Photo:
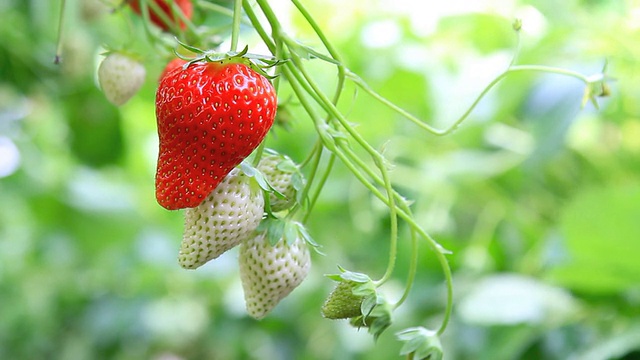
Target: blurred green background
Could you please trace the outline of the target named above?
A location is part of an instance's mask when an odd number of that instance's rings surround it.
[[[463,113],[483,87],[510,64],[517,41],[511,25],[516,17],[524,21],[517,63],[559,66],[589,74],[599,73],[608,60],[612,95],[600,100],[600,111],[589,105],[579,109],[584,87],[577,79],[536,73],[512,75],[493,90],[458,131],[441,139],[423,132],[348,85],[341,107],[362,134],[394,162],[393,182],[414,204],[417,221],[454,254],[448,256],[454,271],[455,303],[453,319],[443,338],[446,359],[640,359],[640,62],[640,2],[608,0],[347,1],[303,1],[345,58],[345,63],[381,93],[430,123],[445,127]],[[1,359],[394,359],[401,348],[393,333],[410,326],[438,327],[445,303],[443,275],[432,254],[422,245],[418,278],[406,305],[397,311],[394,323],[375,344],[366,331],[321,318],[319,308],[334,284],[323,275],[337,272],[336,264],[377,277],[384,272],[388,247],[387,212],[338,164],[307,226],[326,256],[315,254],[310,277],[260,323],[246,316],[234,251],[195,271],[182,270],[175,261],[182,233],[182,213],[163,210],[154,199],[154,179],[157,145],[154,111],[154,85],[167,58],[152,51],[138,20],[127,9],[114,13],[98,0],[69,0],[62,65],[53,65],[60,1],[4,0],[0,4],[0,344]],[[120,109],[109,104],[96,85],[95,72],[104,46],[134,49],[144,56],[148,79],[140,93]],[[292,130],[274,129],[267,145],[301,162],[310,150],[314,135],[311,123],[295,106]],[[311,46],[320,45],[287,1],[273,1],[289,31]],[[402,291],[409,248],[404,230],[397,273],[384,292],[394,300]],[[230,24],[230,19],[196,11],[196,20],[207,26]],[[319,79],[334,77],[335,71],[326,64],[310,64]],[[240,43],[256,41],[249,28]]]

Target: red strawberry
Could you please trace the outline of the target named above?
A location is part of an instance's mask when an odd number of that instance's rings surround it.
[[[187,62],[184,60],[179,58],[175,58],[168,63],[163,70],[159,78],[159,82],[160,81],[171,71],[179,68],[185,64]]]
[[[198,206],[237,164],[249,155],[262,141],[273,123],[277,106],[277,99],[274,88],[267,78],[252,69],[245,58],[234,57],[213,62],[201,61],[191,63],[187,68],[170,71],[161,81],[156,96],[156,112],[160,146],[156,178],[156,198],[160,205],[171,210]]]
[[[151,22],[163,30],[168,32],[171,28],[171,24],[175,24],[179,22],[180,29],[184,30],[186,26],[184,22],[173,12],[171,3],[175,3],[185,16],[187,19],[191,19],[193,11],[193,6],[191,0],[149,0],[155,2],[155,3],[167,19],[172,23],[168,23],[149,5],[149,13]],[[134,12],[141,16],[140,0],[130,0],[129,3]]]

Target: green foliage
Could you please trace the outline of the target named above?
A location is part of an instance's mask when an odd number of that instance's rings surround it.
[[[572,290],[589,293],[602,293],[612,295],[634,287],[640,275],[640,264],[636,255],[640,253],[640,243],[637,239],[640,214],[640,187],[636,184],[603,188],[585,189],[574,196],[573,200],[564,209],[560,224],[561,231],[565,240],[567,255],[565,260],[560,262],[550,269],[550,275],[554,281]]]
[[[395,271],[384,285],[368,293],[367,314],[358,325],[389,329],[373,341],[364,327],[359,332],[347,322],[323,319],[319,309],[335,284],[324,276],[340,264],[357,271],[382,272],[388,259],[391,222],[387,208],[358,182],[338,160],[304,225],[287,221],[273,236],[298,234],[321,245],[324,256],[314,253],[312,270],[307,280],[265,320],[255,323],[244,312],[234,251],[196,272],[181,270],[176,261],[183,224],[182,213],[163,211],[152,196],[157,141],[153,109],[155,82],[170,54],[159,44],[149,44],[142,22],[125,7],[113,11],[101,0],[69,0],[62,65],[53,65],[59,2],[8,0],[0,4],[0,168],[12,160],[5,139],[19,150],[19,167],[0,179],[0,358],[125,359],[172,357],[187,359],[391,359],[401,354],[436,358],[442,349],[446,359],[632,359],[640,355],[640,226],[640,118],[638,5],[631,1],[507,1],[498,9],[489,1],[466,2],[463,9],[430,4],[426,16],[421,4],[400,2],[394,10],[371,1],[304,2],[343,57],[342,62],[376,91],[428,123],[443,129],[461,116],[488,83],[505,71],[518,45],[517,63],[559,66],[591,74],[600,72],[607,59],[611,96],[600,98],[602,87],[589,87],[588,99],[598,100],[599,112],[589,102],[581,109],[585,86],[574,78],[530,72],[510,73],[485,96],[465,122],[447,137],[432,136],[374,100],[366,90],[349,81],[337,106],[361,134],[392,163],[388,180],[407,201],[416,221],[448,250],[455,290],[455,305],[449,328],[442,334],[432,331],[442,320],[446,298],[442,272],[432,250],[420,245],[416,278],[401,310],[390,315],[412,268],[412,232],[404,222],[398,228],[398,257]],[[98,90],[93,74],[105,48],[133,47],[145,56],[148,78],[140,93],[121,108],[112,107]],[[287,104],[287,130],[278,128],[268,137],[267,144],[302,165],[316,140],[316,130],[295,98]],[[321,88],[330,93],[335,87],[334,65],[299,14],[291,10],[290,31],[300,37],[295,46]],[[193,21],[228,32],[233,21],[223,11],[229,2],[199,1]],[[258,44],[257,36],[243,26],[240,46]],[[344,132],[326,128],[328,144],[346,140]],[[522,20],[520,44],[511,27],[514,15]],[[293,91],[283,86],[279,97],[286,100]],[[376,287],[370,277],[350,279]],[[180,40],[193,44],[191,34]]]

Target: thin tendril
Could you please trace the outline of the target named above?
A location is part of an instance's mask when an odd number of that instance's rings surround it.
[[[66,0],[61,0],[60,11],[59,20],[58,37],[56,51],[54,60],[54,64],[59,64],[61,61],[62,52],[63,44],[63,33],[65,17],[65,10]]]

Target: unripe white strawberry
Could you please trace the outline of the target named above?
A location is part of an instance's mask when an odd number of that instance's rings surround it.
[[[132,97],[136,94],[144,82],[146,71],[143,65],[131,57],[122,53],[112,52],[107,55],[100,65],[98,71],[98,78],[100,86],[107,99],[116,106],[120,106],[126,103]]]
[[[185,209],[185,227],[179,257],[179,263],[183,268],[194,269],[219,256],[254,235],[255,230],[261,221],[264,209],[264,200],[262,191],[255,181],[245,175],[238,169],[233,169],[225,178],[199,206]]]
[[[262,157],[257,167],[273,188],[285,197],[281,198],[272,193],[270,194],[269,198],[271,209],[274,212],[285,210],[289,208],[295,203],[297,192],[303,188],[303,179],[297,167],[290,158],[279,154],[271,153]]]
[[[311,264],[309,248],[307,242],[299,236],[289,243],[282,239],[274,245],[270,245],[265,232],[241,244],[239,257],[240,273],[248,315],[256,319],[262,319],[285,297],[291,293],[307,276]]]

